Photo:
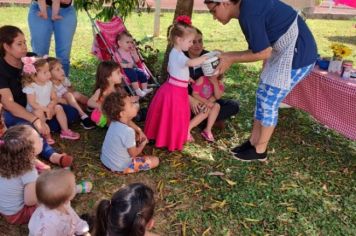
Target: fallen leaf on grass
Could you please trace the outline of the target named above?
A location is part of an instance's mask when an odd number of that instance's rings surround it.
[[[242,202],[242,204],[246,206],[257,207],[257,205],[253,203]]]
[[[249,218],[244,218],[245,221],[253,223],[257,223],[261,221],[261,220]]]
[[[290,212],[297,212],[297,208],[291,207],[287,207],[287,211]]]
[[[163,181],[161,180],[160,180],[157,185],[157,189],[158,195],[160,199],[163,199],[163,193],[164,185],[165,185]]]
[[[233,186],[237,184],[237,183],[233,181],[226,178],[221,178],[224,180],[231,186]]]
[[[187,220],[183,221],[185,222],[181,222],[182,230],[181,228],[182,234],[182,236],[186,236],[186,232]]]
[[[211,229],[211,227],[207,228],[203,233],[202,236],[204,236],[208,234]]]
[[[220,208],[220,209],[224,207],[226,204],[226,200],[222,200],[224,201],[215,201],[215,202],[211,204],[209,208],[212,209]]]
[[[210,176],[224,176],[225,174],[221,172],[217,171],[215,172],[211,172],[207,174]]]

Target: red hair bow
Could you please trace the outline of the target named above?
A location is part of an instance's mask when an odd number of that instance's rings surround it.
[[[176,19],[176,22],[180,23],[184,23],[188,25],[192,25],[192,22],[189,16],[184,15],[180,15],[182,16],[178,16]]]

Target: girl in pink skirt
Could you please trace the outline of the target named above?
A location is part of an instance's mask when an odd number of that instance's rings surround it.
[[[183,51],[187,51],[192,45],[196,32],[195,28],[191,24],[190,18],[186,16],[180,16],[170,28],[168,40],[173,46],[169,56],[168,68],[169,76],[168,80],[160,87],[153,99],[149,107],[145,124],[144,132],[149,140],[155,140],[155,147],[166,147],[169,151],[182,150],[184,145],[187,140],[190,117],[190,110],[188,92],[187,88],[189,80],[189,67],[198,66],[208,59],[207,55],[194,59],[190,59],[184,55]]]

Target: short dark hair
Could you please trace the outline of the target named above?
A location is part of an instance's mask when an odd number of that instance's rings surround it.
[[[117,121],[120,117],[120,112],[124,110],[125,104],[124,99],[129,96],[128,95],[124,90],[119,90],[119,91],[109,94],[104,100],[102,107],[103,112],[110,120]]]
[[[71,188],[70,184],[66,180],[65,182],[67,176],[74,178],[74,174],[71,171],[63,169],[57,169],[55,170],[51,170],[43,172],[38,178],[36,182],[36,194],[39,202],[43,204],[50,209],[55,209],[69,200],[75,190]]]

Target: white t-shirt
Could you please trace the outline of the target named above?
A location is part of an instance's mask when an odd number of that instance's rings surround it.
[[[172,48],[171,53],[170,51],[168,66],[168,71],[169,75],[177,79],[185,81],[189,81],[189,68],[187,64],[186,64],[188,60],[191,60],[181,51],[176,50],[178,49]]]
[[[73,209],[70,204],[66,204],[65,208],[68,213],[69,214],[65,214],[55,209],[50,209],[41,204],[35,211],[32,216],[30,220],[28,225],[29,231],[29,236],[45,235],[52,236],[67,236],[82,235],[89,231],[89,227],[86,221],[82,220]]]
[[[132,160],[129,154],[127,149],[131,148],[136,146],[135,131],[130,127],[120,122],[114,121],[110,125],[105,137],[101,152],[101,158],[100,156],[102,162],[105,166],[113,171],[124,171],[125,168],[129,167],[132,162]]]
[[[0,176],[0,213],[8,216],[13,215],[20,211],[25,205],[24,200],[24,189],[26,185],[30,183],[35,182],[38,177],[37,169],[33,168],[32,170],[20,176],[8,179]]]
[[[30,85],[24,87],[22,91],[26,94],[30,94],[35,95],[36,101],[36,102],[42,106],[47,106],[51,101],[51,94],[53,86],[52,82],[50,80],[43,85],[39,85],[35,83],[31,83]],[[33,111],[33,109],[29,103],[28,103],[26,107],[27,110],[31,112]]]

